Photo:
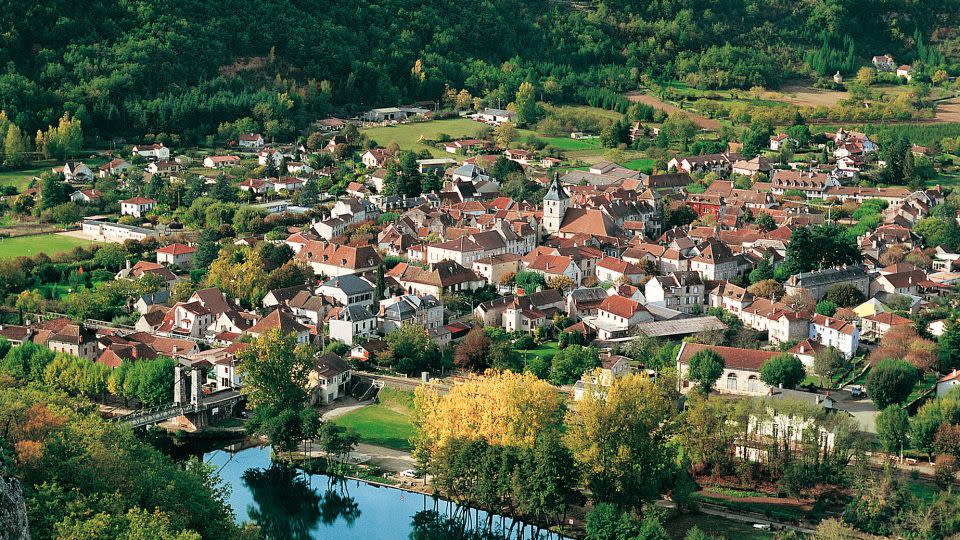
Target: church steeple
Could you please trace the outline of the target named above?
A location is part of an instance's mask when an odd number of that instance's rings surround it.
[[[555,234],[559,232],[565,215],[570,204],[570,197],[561,183],[559,173],[555,173],[553,181],[543,199],[543,227],[546,232],[550,234]]]
[[[560,180],[559,172],[555,172],[554,178],[550,185],[546,194],[545,195],[543,200],[551,200],[556,201],[569,199],[569,195],[567,193]]]

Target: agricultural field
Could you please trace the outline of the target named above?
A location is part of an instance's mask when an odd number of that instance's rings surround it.
[[[371,139],[384,147],[395,141],[404,150],[418,151],[427,150],[437,157],[453,157],[453,155],[422,143],[423,140],[436,140],[443,134],[447,135],[453,139],[475,137],[486,125],[470,119],[462,118],[448,119],[370,128],[362,131]]]
[[[32,256],[42,252],[50,255],[71,251],[74,247],[88,245],[94,243],[88,240],[56,233],[49,234],[10,238],[0,238],[0,259],[12,258],[19,256]]]

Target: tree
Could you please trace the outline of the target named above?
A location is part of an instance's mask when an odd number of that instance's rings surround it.
[[[436,364],[440,357],[437,345],[428,337],[426,328],[420,325],[408,324],[392,331],[385,338],[388,348],[384,355],[379,359],[388,365],[401,372],[410,375],[416,375]]]
[[[518,135],[518,131],[515,125],[505,121],[494,128],[494,136],[497,146],[501,148],[509,148],[509,145],[517,139]]]
[[[777,301],[784,297],[785,290],[782,284],[773,279],[768,278],[754,283],[746,289],[751,294],[758,297]],[[754,277],[753,272],[751,272],[751,279]]]
[[[314,278],[314,273],[312,267],[299,260],[290,260],[274,270],[267,276],[263,289],[266,291],[291,287],[310,283]]]
[[[910,427],[907,412],[901,407],[894,405],[890,405],[879,412],[876,419],[876,425],[878,437],[881,444],[885,451],[889,454],[896,454],[902,450],[907,441]]]
[[[16,297],[15,306],[21,316],[21,320],[26,315],[31,315],[40,313],[44,306],[45,302],[41,294],[36,291],[30,291],[24,290]],[[0,352],[5,353],[7,352],[0,347]],[[20,323],[23,324],[23,319]]]
[[[678,140],[682,143],[682,148],[686,149],[690,141],[696,134],[699,130],[698,126],[684,113],[675,110],[661,126],[661,133],[665,135],[669,140]]]
[[[547,282],[547,288],[554,289],[561,291],[567,291],[575,286],[575,282],[569,277],[565,275],[559,275],[550,278]]]
[[[94,254],[94,262],[106,269],[114,272],[120,270],[125,264],[128,253],[121,244],[109,243],[100,246]]]
[[[593,392],[585,392],[584,397],[566,416],[566,441],[582,471],[595,503],[612,503],[623,509],[640,507],[642,503],[656,497],[664,487],[663,476],[670,466],[667,444],[670,434],[668,421],[673,415],[673,402],[666,390],[644,376],[636,374],[614,379],[603,395]]]
[[[516,114],[516,118],[517,124],[521,127],[528,127],[537,123],[542,115],[542,111],[536,100],[534,85],[528,81],[525,81],[520,84],[515,96]]]
[[[337,461],[342,469],[349,455],[356,447],[360,440],[359,434],[354,430],[345,428],[331,422],[325,422],[319,426],[317,434],[322,448],[329,456],[333,456]]]
[[[925,245],[929,247],[942,246],[947,249],[954,250],[960,248],[960,227],[955,220],[942,217],[928,217],[920,220],[913,226],[913,231],[922,237]]]
[[[759,154],[762,150],[768,146],[770,137],[773,133],[773,128],[769,123],[763,122],[753,122],[745,132],[741,138],[743,145],[743,153],[744,157],[751,158]]]
[[[755,221],[762,231],[773,231],[776,227],[776,222],[772,216],[765,212],[761,211],[757,216]]]
[[[474,371],[480,371],[489,366],[489,352],[491,344],[490,338],[486,336],[482,327],[478,325],[473,327],[461,343],[456,348],[454,356],[454,364],[461,368]]]
[[[45,173],[41,175],[41,185],[40,190],[41,198],[39,206],[41,210],[51,208],[60,204],[67,202],[69,195],[67,186],[62,180],[62,176],[49,173]]]
[[[942,372],[946,372],[960,367],[960,325],[952,318],[948,318],[945,327],[943,334],[938,338],[938,361],[939,359],[938,371]]]
[[[816,305],[816,313],[824,315],[831,317],[835,314],[838,308],[837,304],[831,301],[827,300],[820,300]]]
[[[866,381],[866,388],[867,392],[879,409],[884,409],[888,406],[902,403],[911,393],[919,377],[918,371],[910,364],[902,360],[884,359],[877,363],[871,370]]]
[[[462,382],[453,386],[446,394],[440,395],[436,388],[428,385],[420,385],[415,392],[414,405],[414,423],[417,428],[417,434],[414,440],[414,456],[427,472],[440,464],[444,448],[456,439],[481,440],[491,445],[530,448],[542,436],[559,430],[563,412],[563,406],[558,390],[529,373],[520,374],[507,371],[501,372],[489,371],[483,375],[471,375]]]
[[[756,268],[750,272],[748,277],[751,284],[755,284],[767,280],[772,280],[774,277],[774,270],[767,258],[763,258]]]
[[[722,473],[733,461],[729,450],[735,439],[737,429],[731,421],[730,404],[726,400],[709,398],[698,393],[691,394],[681,415],[681,426],[677,433],[677,441],[683,449],[683,453],[689,460],[694,472],[709,471],[717,475]]]
[[[846,356],[835,347],[824,347],[816,352],[813,358],[813,371],[820,379],[821,387],[823,384],[823,377],[829,378],[840,372],[848,363]]]
[[[854,285],[847,283],[839,283],[829,287],[824,295],[823,300],[830,302],[840,307],[855,307],[865,301],[865,295]]]
[[[822,224],[812,227],[799,227],[792,232],[790,241],[787,246],[786,266],[793,272],[806,272],[817,269],[850,264],[858,264],[862,258],[854,237],[845,233],[845,229],[838,226],[827,224]]]
[[[495,341],[490,345],[488,356],[490,366],[494,369],[502,371],[509,370],[516,372],[521,372],[524,367],[524,360],[520,355],[508,341]]]
[[[210,286],[217,287],[228,296],[239,299],[249,306],[257,306],[265,293],[266,275],[264,261],[257,251],[245,246],[241,246],[233,251],[223,250],[218,257],[210,266],[206,278],[206,283]]]
[[[805,147],[809,142],[812,136],[809,127],[805,124],[798,124],[787,128],[786,133],[790,139],[795,140],[798,147],[801,148]]]
[[[523,289],[524,292],[528,294],[535,292],[546,287],[546,283],[542,274],[530,271],[521,271],[516,273],[514,280],[515,285],[519,289]]]
[[[949,394],[944,397],[931,400],[922,405],[910,420],[910,430],[909,437],[913,446],[926,453],[931,460],[936,449],[936,437],[942,425],[960,422],[960,403],[956,398],[956,394]]]
[[[762,366],[760,376],[763,381],[771,386],[777,386],[790,389],[795,388],[804,378],[806,374],[805,369],[801,361],[795,355],[784,353],[773,357],[766,361]]]
[[[244,382],[243,390],[253,411],[247,428],[250,433],[267,436],[280,451],[294,451],[300,442],[316,432],[319,419],[315,410],[309,406],[307,386],[309,381],[309,375],[315,364],[312,351],[309,346],[297,343],[296,335],[282,336],[278,330],[273,330],[254,340],[248,347],[241,350],[237,356],[238,371]]]
[[[557,385],[565,385],[575,383],[586,371],[601,366],[597,350],[591,347],[584,347],[580,345],[569,345],[557,353],[553,358],[550,371],[550,381]]]
[[[19,127],[12,123],[10,123],[6,131],[3,146],[3,165],[9,167],[19,167],[25,164],[26,160],[26,155],[29,150],[29,143],[26,137],[22,133]]]
[[[522,514],[536,516],[545,522],[547,517],[552,517],[562,527],[561,519],[570,505],[578,505],[584,502],[583,496],[580,492],[576,464],[570,451],[563,443],[562,439],[557,433],[548,432],[538,437],[531,451],[524,453],[520,469],[523,473],[523,482],[520,482],[519,505]]]
[[[698,389],[705,394],[709,393],[713,386],[722,374],[725,366],[724,359],[717,353],[709,349],[705,349],[697,352],[691,357],[689,364],[688,378],[697,384]]]

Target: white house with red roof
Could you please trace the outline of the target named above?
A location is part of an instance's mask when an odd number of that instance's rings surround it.
[[[386,166],[391,156],[389,152],[386,149],[378,148],[368,150],[362,154],[361,161],[365,166],[372,169]]]
[[[960,371],[953,369],[950,373],[939,379],[936,384],[936,389],[937,397],[941,397],[947,394],[960,384]]]
[[[120,201],[121,215],[129,215],[140,218],[157,206],[157,201],[153,199],[141,197],[134,197],[132,198]]]
[[[132,154],[151,160],[165,161],[170,159],[170,150],[161,143],[154,144],[132,146]]]
[[[98,189],[85,189],[83,190],[77,190],[70,195],[70,201],[83,204],[89,204],[99,202],[103,194]]]
[[[638,302],[618,295],[612,295],[602,300],[597,307],[597,315],[583,317],[583,323],[596,331],[598,339],[604,340],[625,337],[640,323],[651,322],[655,319],[646,308]]]
[[[621,283],[625,280],[632,284],[638,284],[645,275],[642,269],[636,265],[618,258],[610,257],[605,257],[596,263],[595,274],[599,281],[605,281],[615,283]]]
[[[240,182],[238,186],[241,191],[248,191],[257,195],[262,195],[267,193],[272,189],[273,184],[267,180],[255,178],[249,178]]]
[[[157,263],[161,264],[177,266],[184,268],[189,268],[191,264],[193,256],[195,252],[195,248],[184,244],[174,243],[162,247],[157,249]]]
[[[220,169],[228,167],[232,167],[239,166],[241,162],[241,158],[239,156],[231,155],[224,155],[222,156],[208,156],[204,159],[203,164],[204,168]]]
[[[825,346],[832,346],[838,349],[848,358],[852,358],[856,353],[859,347],[860,333],[856,323],[820,314],[815,314],[809,325],[809,334],[811,339]]]
[[[237,143],[240,148],[250,148],[254,149],[263,147],[265,141],[261,134],[254,133],[247,133],[239,135]]]

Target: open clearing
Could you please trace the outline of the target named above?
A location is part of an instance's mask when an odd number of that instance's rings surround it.
[[[382,388],[378,395],[378,402],[372,405],[366,406],[337,417],[332,420],[337,425],[354,430],[359,434],[363,442],[373,445],[399,450],[409,451],[411,447],[408,439],[414,435],[414,427],[412,422],[413,408],[413,395],[409,392],[405,392],[389,388]]]
[[[960,96],[937,102],[936,115],[936,120],[940,122],[960,122]]]
[[[74,247],[88,245],[92,243],[88,240],[56,233],[49,234],[0,239],[0,259],[12,258],[19,256],[32,256],[42,252],[50,255],[71,251]]]
[[[11,185],[15,187],[19,193],[24,190],[28,188],[29,184],[34,177],[45,171],[50,170],[50,166],[45,166],[29,169],[6,171],[0,171],[0,187]]]
[[[838,102],[848,97],[848,93],[838,91],[814,88],[806,86],[794,85],[786,85],[779,91],[768,91],[764,93],[763,98],[766,99],[788,103],[799,106],[814,107],[822,106],[829,107],[836,105]]]
[[[385,147],[394,141],[404,150],[420,151],[427,150],[437,157],[454,157],[454,155],[447,153],[442,150],[422,143],[423,140],[437,140],[442,133],[453,139],[476,137],[481,130],[486,127],[484,124],[470,119],[457,118],[455,119],[448,119],[370,128],[362,131],[371,139],[375,141],[381,146]]]
[[[712,130],[719,130],[722,124],[717,120],[712,119],[683,110],[656,97],[639,91],[632,91],[625,94],[628,99],[632,102],[638,102],[664,111],[669,114],[675,111],[679,111],[685,114],[695,123],[703,129]]]

